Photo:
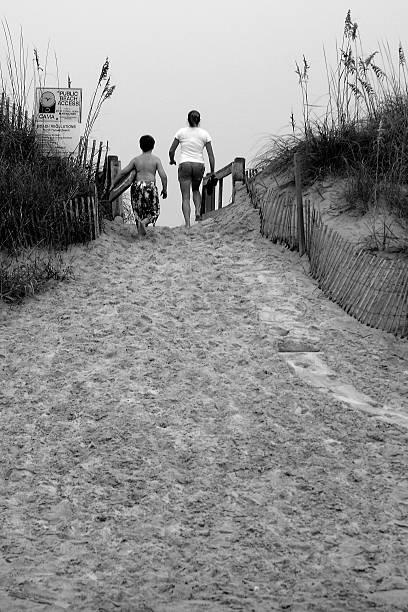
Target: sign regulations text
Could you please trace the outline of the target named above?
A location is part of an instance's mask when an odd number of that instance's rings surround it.
[[[37,87],[35,93],[35,114],[36,132],[44,154],[62,156],[73,153],[78,146],[80,137],[80,130],[82,118],[82,89]]]

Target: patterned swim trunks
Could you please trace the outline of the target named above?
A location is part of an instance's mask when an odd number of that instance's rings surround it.
[[[143,221],[145,225],[149,225],[150,223],[154,226],[160,214],[160,208],[158,191],[155,182],[137,181],[131,185],[131,202],[134,213]]]

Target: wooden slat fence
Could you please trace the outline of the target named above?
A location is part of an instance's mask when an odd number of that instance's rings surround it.
[[[11,230],[18,238],[19,245],[30,246],[34,244],[55,244],[66,246],[74,242],[86,242],[99,237],[102,227],[102,220],[99,208],[99,199],[105,187],[106,181],[108,143],[104,144],[95,140],[91,142],[81,139],[78,150],[72,157],[74,164],[78,164],[84,170],[88,185],[84,192],[63,203],[57,203],[47,210],[40,211],[35,207],[28,206],[27,208],[16,210],[1,202],[2,216],[0,227],[0,246],[7,244]],[[11,100],[3,90],[0,96],[0,128],[20,129],[33,134],[35,130],[35,124],[34,117],[29,117],[28,112]]]
[[[323,222],[319,212],[308,198],[304,198],[302,205],[305,248],[305,252],[310,260],[311,274],[325,294],[344,309],[349,314],[364,324],[392,333],[400,337],[408,337],[408,261],[389,257],[384,252],[368,252],[348,241],[335,230]],[[256,176],[247,174],[247,187],[253,205],[259,210],[261,234],[275,242],[284,244],[292,250],[299,250],[299,216],[295,186],[280,190],[274,186],[262,191],[255,180]]]

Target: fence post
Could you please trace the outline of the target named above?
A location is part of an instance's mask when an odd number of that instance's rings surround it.
[[[294,171],[295,177],[296,195],[297,207],[298,229],[299,255],[302,256],[305,252],[305,232],[304,227],[303,204],[302,190],[301,173],[301,164],[299,154],[295,152],[294,157]]]
[[[232,163],[232,203],[235,199],[236,187],[236,181],[245,182],[245,158],[237,157]]]
[[[119,173],[121,169],[121,163],[116,156],[110,156],[110,186],[115,178]],[[117,215],[123,217],[123,199],[121,194],[119,197],[112,201],[112,216],[114,220]]]
[[[202,201],[201,208],[201,215],[211,211],[215,210],[215,190],[214,188],[212,194],[208,194],[206,187],[209,179],[209,175],[203,178],[201,197]]]
[[[221,177],[218,182],[218,209],[222,208],[223,190],[223,180]]]

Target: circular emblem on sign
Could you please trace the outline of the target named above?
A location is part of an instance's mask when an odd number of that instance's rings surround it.
[[[47,91],[45,91],[41,93],[40,100],[40,107],[39,112],[55,112],[55,108],[56,102],[55,96],[53,92]]]

